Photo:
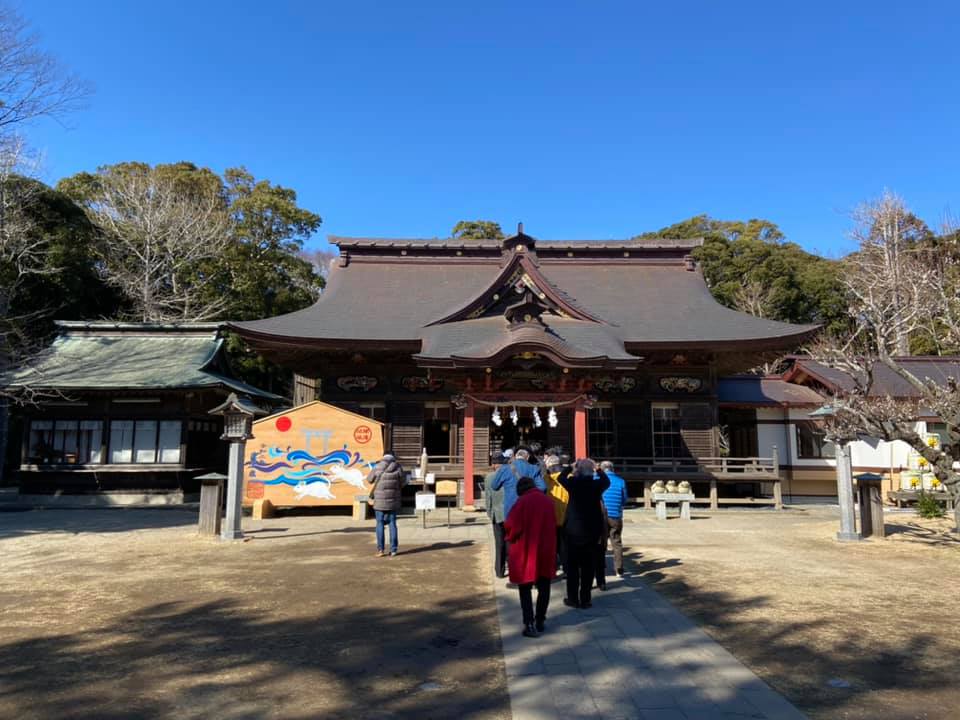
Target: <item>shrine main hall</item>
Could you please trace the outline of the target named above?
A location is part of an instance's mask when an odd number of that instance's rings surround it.
[[[705,481],[712,466],[750,453],[750,442],[738,448],[736,427],[746,408],[742,402],[720,402],[720,377],[741,373],[797,347],[817,329],[767,320],[726,308],[715,301],[690,253],[703,241],[660,239],[620,241],[538,241],[520,229],[507,239],[424,239],[330,238],[340,250],[322,296],[313,306],[290,314],[231,325],[255,351],[295,373],[294,405],[319,399],[385,423],[385,443],[407,466],[416,465],[425,447],[432,466],[463,479],[463,504],[472,505],[493,451],[530,442],[562,447],[575,456],[612,460],[631,481],[673,476]]]

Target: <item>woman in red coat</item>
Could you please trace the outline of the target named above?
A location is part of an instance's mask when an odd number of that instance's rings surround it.
[[[550,596],[550,584],[556,572],[556,527],[555,514],[551,498],[537,489],[533,479],[525,477],[518,480],[517,489],[519,498],[512,508],[504,523],[506,539],[509,544],[509,571],[510,581],[518,585],[524,626],[523,635],[535,638],[543,629]],[[532,588],[535,583],[538,593],[535,615],[533,606]]]

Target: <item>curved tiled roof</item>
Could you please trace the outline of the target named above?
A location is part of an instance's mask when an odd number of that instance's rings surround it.
[[[654,240],[592,243],[568,241],[507,249],[507,244],[483,240],[395,240],[367,239],[338,239],[342,254],[340,265],[333,268],[320,300],[308,309],[268,319],[232,324],[252,345],[262,350],[275,346],[350,347],[354,344],[396,343],[420,349],[420,357],[454,357],[469,351],[472,358],[497,347],[493,336],[508,338],[504,317],[491,318],[491,322],[470,322],[465,311],[494,294],[507,269],[521,255],[556,301],[555,313],[565,306],[581,312],[571,313],[586,325],[603,325],[608,328],[601,339],[583,329],[573,330],[551,318],[548,324],[559,333],[571,332],[570,346],[564,350],[570,356],[596,356],[602,346],[604,358],[629,360],[645,347],[696,347],[726,349],[790,349],[814,332],[817,326],[800,326],[763,319],[728,309],[715,300],[687,254],[699,241]]]
[[[422,350],[416,358],[423,366],[438,365],[475,364],[524,350],[552,355],[568,364],[613,365],[619,367],[635,367],[641,359],[625,351],[622,343],[614,329],[600,323],[544,315],[545,326],[534,322],[515,328],[508,327],[501,317],[490,317],[432,326],[424,330]]]

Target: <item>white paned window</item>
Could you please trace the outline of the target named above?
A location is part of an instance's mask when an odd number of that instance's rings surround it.
[[[159,440],[158,444],[159,454],[159,463],[170,463],[175,464],[181,461],[181,421],[161,421],[159,431]]]
[[[82,420],[79,424],[78,447],[78,462],[85,464],[98,464],[102,462],[102,433],[103,423],[100,421]]]
[[[33,420],[30,425],[30,431],[28,443],[27,461],[33,464],[50,463],[53,449],[54,422],[50,420]]]
[[[135,463],[155,463],[157,452],[157,421],[153,420],[136,420],[133,453]]]
[[[109,451],[110,463],[131,463],[133,460],[133,446],[134,424],[133,420],[113,420],[110,424],[110,447]]]

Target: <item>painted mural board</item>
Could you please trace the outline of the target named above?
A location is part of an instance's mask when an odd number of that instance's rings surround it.
[[[253,422],[253,438],[246,442],[244,457],[244,504],[249,506],[259,499],[269,500],[274,506],[350,506],[357,494],[365,494],[369,489],[365,479],[371,468],[383,456],[383,425],[379,422],[320,401],[315,401]]]

